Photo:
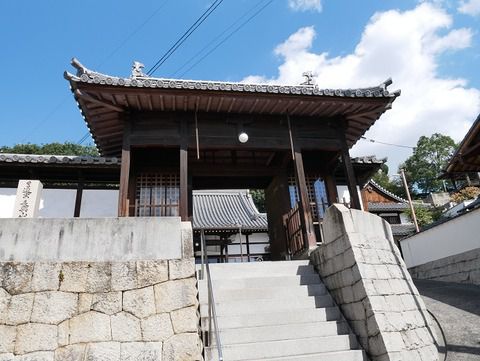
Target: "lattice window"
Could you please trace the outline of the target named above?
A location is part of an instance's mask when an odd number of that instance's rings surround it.
[[[136,188],[135,215],[138,216],[179,216],[179,193],[180,183],[179,174],[173,173],[142,173],[137,177]]]
[[[326,188],[324,180],[320,177],[316,175],[306,175],[306,182],[308,197],[312,214],[313,220],[323,219],[326,210],[329,205],[328,201]],[[298,190],[295,177],[290,175],[289,180],[289,186],[290,198],[292,209],[296,202],[297,203],[299,199]]]

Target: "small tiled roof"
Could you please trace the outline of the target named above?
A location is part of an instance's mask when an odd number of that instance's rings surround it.
[[[244,231],[266,232],[268,229],[267,214],[259,213],[248,190],[223,190],[221,191],[193,191],[193,226],[194,230],[204,229],[221,231],[224,230],[236,230],[240,228]]]
[[[415,228],[414,224],[391,224],[391,227],[393,236],[407,236],[412,234],[415,233]]]
[[[370,156],[366,156],[352,157],[351,159],[352,163],[361,164],[384,164],[387,160],[387,158],[383,158],[379,159],[375,157],[377,156],[371,155]]]
[[[368,202],[368,209],[370,212],[391,211],[400,211],[400,212],[404,211],[409,208],[409,207],[408,203],[396,203],[374,202]]]
[[[0,162],[5,163],[34,163],[53,164],[76,165],[107,165],[119,166],[121,162],[119,158],[113,157],[78,156],[60,155],[43,155],[21,154],[0,153]]]
[[[371,186],[375,188],[380,192],[398,202],[405,203],[409,202],[405,199],[398,196],[384,188],[377,183],[376,183],[372,178],[366,186],[370,185]]]

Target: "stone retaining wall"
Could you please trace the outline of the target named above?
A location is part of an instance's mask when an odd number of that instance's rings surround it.
[[[438,354],[434,341],[434,335],[428,325],[429,320],[424,303],[415,287],[397,248],[394,243],[390,227],[387,222],[372,214],[356,210],[351,210],[342,205],[336,204],[328,209],[324,221],[324,244],[311,254],[311,260],[317,269],[324,282],[372,361],[438,361]]]
[[[409,268],[409,272],[413,278],[449,282],[466,283],[480,285],[480,248],[426,263],[415,267]]]
[[[201,360],[201,347],[198,331],[199,320],[194,258],[173,260],[149,260],[122,262],[34,262],[25,263],[5,262],[0,264],[0,360],[30,361],[119,360]]]

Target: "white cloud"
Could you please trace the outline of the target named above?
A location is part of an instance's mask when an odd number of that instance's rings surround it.
[[[360,41],[352,53],[344,56],[333,57],[326,53],[313,53],[311,48],[316,36],[314,27],[301,28],[284,42],[275,48],[275,53],[284,60],[278,69],[278,76],[272,79],[258,76],[251,76],[243,79],[248,82],[265,82],[289,84],[298,84],[303,81],[302,73],[309,70],[319,75],[316,80],[319,88],[346,88],[372,86],[379,84],[387,78],[392,77],[394,82],[390,89],[402,89],[402,95],[393,103],[393,109],[386,112],[365,136],[394,144],[414,145],[421,135],[429,135],[438,132],[452,136],[457,141],[461,140],[480,110],[480,90],[469,87],[466,80],[457,78],[450,78],[440,75],[437,70],[440,56],[447,51],[456,51],[467,47],[471,44],[472,30],[466,28],[452,29],[452,18],[442,9],[430,3],[421,3],[414,9],[403,12],[393,10],[374,14],[365,28]],[[359,141],[351,153],[355,155],[375,154],[379,157],[388,156],[392,172],[396,171],[398,163],[406,159],[412,152],[407,149],[397,148],[363,141]]]
[[[295,11],[314,11],[321,12],[322,10],[322,1],[320,0],[289,0],[288,3],[289,7]]]
[[[461,13],[468,14],[473,16],[480,15],[480,0],[464,0],[460,1],[460,5],[457,10]]]

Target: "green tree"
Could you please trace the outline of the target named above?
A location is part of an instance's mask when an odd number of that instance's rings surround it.
[[[396,177],[391,179],[389,175],[388,176],[389,169],[387,165],[383,164],[379,170],[375,174],[372,178],[377,184],[394,194],[401,197],[406,198],[406,193],[400,178]]]
[[[254,203],[260,213],[262,213],[266,212],[265,197],[265,193],[263,189],[252,189],[254,190],[250,190],[250,194],[252,197]]]
[[[414,203],[414,208],[417,220],[419,227],[423,227],[437,221],[441,218],[441,209],[437,209],[419,205]],[[413,220],[413,217],[410,208],[408,208],[405,213]]]
[[[431,137],[421,136],[418,141],[413,153],[400,167],[404,169],[408,183],[411,187],[412,194],[416,191],[426,193],[434,192],[443,190],[443,181],[438,179],[457,146],[452,138],[435,132]]]
[[[54,143],[40,144],[42,145],[28,143],[24,144],[17,144],[11,147],[5,146],[0,147],[0,153],[34,154],[57,155],[67,155],[98,156],[99,154],[95,146],[90,146],[92,145],[85,146],[70,142],[61,143],[53,142]]]

